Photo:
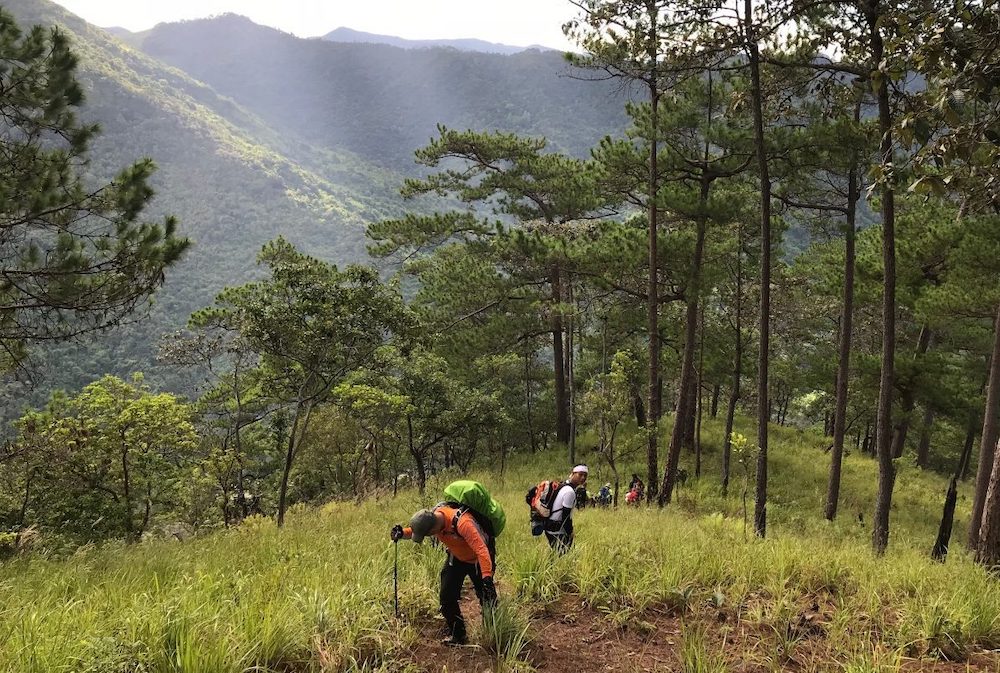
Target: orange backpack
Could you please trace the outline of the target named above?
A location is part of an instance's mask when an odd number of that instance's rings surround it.
[[[526,493],[525,500],[530,509],[531,535],[541,535],[545,528],[546,523],[552,515],[552,508],[557,494],[565,482],[557,480],[544,480],[537,485],[530,488]]]

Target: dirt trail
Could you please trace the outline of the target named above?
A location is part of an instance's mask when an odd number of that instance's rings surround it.
[[[597,611],[583,607],[575,597],[563,599],[550,616],[533,620],[534,633],[526,658],[540,673],[550,671],[585,673],[604,673],[610,671],[632,671],[680,670],[675,645],[680,630],[678,620],[671,619],[661,622],[654,633],[642,634],[634,630],[618,630]],[[443,635],[443,621],[436,620],[420,629],[422,638],[411,653],[413,662],[430,673],[493,673],[495,660],[480,647],[473,645],[458,648],[445,646],[440,642]],[[477,624],[480,617],[479,606],[472,595],[462,600],[462,609],[469,625]]]
[[[577,596],[566,596],[545,615],[533,620],[533,636],[525,657],[538,673],[661,673],[682,671],[682,622],[678,617],[663,611],[650,611],[624,629],[617,628],[603,613],[584,605]],[[725,659],[725,670],[735,673],[770,673],[778,660],[783,671],[840,671],[843,665],[833,660],[820,626],[810,627],[812,623],[821,624],[825,616],[822,611],[807,612],[803,613],[803,632],[787,657],[779,655],[777,640],[773,632],[745,622],[734,625],[730,616],[723,612],[687,616],[687,628],[697,625],[704,634],[706,651],[716,653]],[[443,645],[444,621],[436,618],[418,627],[421,637],[410,652],[409,661],[427,673],[494,673],[495,660],[479,646],[451,647]],[[923,659],[903,659],[901,669],[907,673],[957,673],[969,671],[1000,673],[1000,652],[978,652],[964,662],[947,662]],[[480,623],[480,609],[471,590],[462,599],[462,610],[470,626]],[[477,629],[473,627],[471,633],[475,643]]]

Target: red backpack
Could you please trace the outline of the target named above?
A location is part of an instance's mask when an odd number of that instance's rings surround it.
[[[530,509],[531,535],[540,535],[544,531],[545,525],[552,513],[552,508],[557,494],[565,482],[557,480],[544,480],[537,485],[530,488],[526,493],[525,500]]]

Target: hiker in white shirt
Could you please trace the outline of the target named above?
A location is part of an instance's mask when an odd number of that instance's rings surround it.
[[[574,537],[572,513],[576,503],[576,488],[585,484],[588,476],[588,467],[582,464],[574,467],[569,478],[561,486],[553,502],[552,509],[545,532],[546,537],[551,547],[561,553],[565,553],[572,546]]]

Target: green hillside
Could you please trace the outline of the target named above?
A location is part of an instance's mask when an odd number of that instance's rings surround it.
[[[295,507],[283,531],[270,520],[254,516],[233,529],[201,538],[81,549],[67,560],[30,560],[7,564],[0,586],[4,630],[0,630],[0,671],[22,673],[66,671],[235,672],[246,671],[557,671],[570,663],[579,671],[959,670],[938,668],[951,658],[964,670],[996,670],[1000,659],[984,650],[1000,646],[1000,585],[957,548],[944,564],[932,562],[927,555],[939,514],[944,479],[915,469],[902,472],[894,508],[894,542],[886,558],[870,555],[867,525],[859,525],[853,507],[871,510],[873,460],[850,455],[845,462],[844,515],[833,525],[821,519],[824,474],[820,436],[775,428],[773,433],[772,524],[768,540],[754,539],[741,523],[739,478],[725,500],[716,495],[718,426],[707,425],[705,477],[688,482],[668,509],[584,509],[577,513],[577,546],[563,558],[552,557],[543,539],[529,537],[523,490],[543,476],[558,477],[563,457],[551,453],[515,461],[501,475],[484,464],[471,474],[491,487],[507,509],[509,526],[499,540],[497,579],[503,605],[493,631],[474,626],[473,647],[447,651],[436,644],[443,626],[436,614],[437,574],[444,555],[435,547],[401,542],[398,551],[400,619],[393,619],[393,548],[386,535],[391,525],[433,501],[454,473],[436,475],[423,498],[410,490],[360,503],[335,502],[316,509]],[[592,460],[592,490],[611,475]],[[959,519],[967,519],[965,489]],[[466,613],[479,610],[467,595]]]
[[[50,349],[35,356],[58,365],[43,368],[44,386],[77,388],[107,372],[127,373],[140,368],[171,388],[185,387],[177,374],[157,368],[154,358],[160,334],[181,328],[190,312],[210,302],[221,288],[248,280],[255,272],[254,257],[263,243],[280,233],[306,251],[340,263],[365,258],[364,223],[400,212],[395,190],[402,179],[349,153],[312,145],[274,130],[254,114],[183,73],[158,62],[45,0],[5,0],[2,6],[24,26],[59,24],[70,36],[81,61],[80,78],[88,97],[81,116],[100,123],[103,131],[93,145],[91,170],[94,180],[108,180],[119,167],[145,155],[154,158],[159,168],[152,181],[157,192],[152,214],[173,213],[179,218],[182,232],[193,239],[194,245],[180,265],[172,268],[149,319],[86,344]],[[11,396],[19,401],[23,393],[17,388]]]
[[[181,328],[190,312],[209,303],[218,291],[254,276],[254,257],[262,244],[280,233],[304,251],[338,263],[366,260],[364,225],[402,213],[398,192],[404,174],[413,172],[412,152],[433,134],[437,123],[476,128],[504,128],[551,138],[556,148],[582,155],[605,134],[623,125],[623,99],[604,86],[571,80],[558,53],[531,51],[507,57],[442,49],[407,51],[383,45],[358,45],[299,39],[234,16],[164,25],[125,38],[146,52],[44,0],[5,0],[3,6],[22,26],[59,24],[70,36],[81,61],[80,78],[88,97],[82,117],[100,123],[103,131],[93,145],[91,171],[95,180],[107,180],[118,167],[145,155],[158,164],[152,215],[174,213],[194,245],[181,264],[173,268],[148,318],[82,344],[62,345],[34,354],[42,382],[34,394],[15,383],[6,393],[12,416],[27,398],[40,403],[43,391],[64,387],[74,390],[108,372],[125,375],[140,368],[156,383],[181,392],[191,389],[186,374],[161,367],[154,359],[160,335]]]
[[[0,478],[0,673],[386,673],[443,672],[801,673],[1000,672],[1000,182],[1000,90],[995,17],[974,3],[792,3],[776,15],[751,2],[739,27],[701,3],[572,1],[583,14],[566,26],[587,64],[628,78],[638,98],[610,82],[578,82],[558,54],[531,50],[507,56],[301,40],[234,15],[161,26],[122,41],[41,0],[0,1],[0,237],[0,349],[7,374],[0,386]],[[594,508],[554,487],[553,516],[534,538],[525,490],[570,472],[570,486],[614,486],[616,507]],[[411,513],[446,498],[483,511],[464,513]],[[468,641],[457,607],[467,576],[479,590],[461,600],[472,630]],[[621,502],[629,477],[645,491]]]

